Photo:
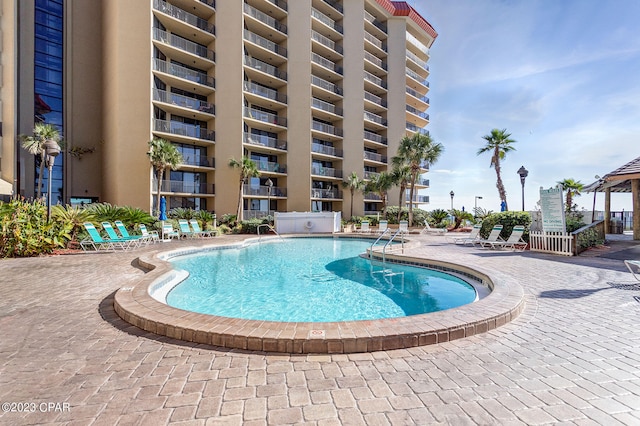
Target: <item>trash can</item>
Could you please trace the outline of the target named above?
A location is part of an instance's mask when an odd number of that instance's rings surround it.
[[[607,233],[614,234],[622,234],[623,232],[623,224],[621,221],[615,220],[611,220],[609,228],[609,232]]]

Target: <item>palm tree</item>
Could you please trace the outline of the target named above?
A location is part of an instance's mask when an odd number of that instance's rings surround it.
[[[484,147],[477,151],[477,156],[486,152],[492,152],[490,167],[494,167],[496,172],[497,180],[496,186],[498,190],[500,199],[504,203],[506,211],[508,208],[506,197],[506,192],[501,177],[501,170],[500,161],[505,158],[506,153],[516,149],[511,145],[517,141],[510,139],[511,134],[507,133],[506,129],[499,130],[495,128],[491,130],[491,134],[482,137],[488,142]]]
[[[167,140],[160,138],[155,138],[148,142],[149,146],[148,154],[151,164],[155,171],[157,179],[157,201],[156,206],[159,211],[160,208],[160,201],[163,176],[166,169],[176,170],[179,164],[183,162],[183,159],[181,154],[177,147]]]
[[[382,210],[381,212],[383,217],[386,217],[387,197],[387,192],[395,185],[393,176],[389,173],[385,172],[380,173],[372,176],[369,181],[365,186],[365,191],[377,193],[380,197],[382,202]]]
[[[51,124],[40,123],[35,124],[33,132],[33,136],[21,136],[22,143],[22,147],[32,155],[36,155],[40,157],[40,172],[38,177],[37,192],[37,198],[40,198],[42,193],[42,185],[46,156],[44,147],[45,141],[52,140],[59,144],[62,144],[62,139],[57,127]]]
[[[571,178],[556,182],[563,187],[561,188],[566,191],[566,204],[565,209],[567,213],[571,211],[573,207],[573,197],[580,196],[584,185],[579,181],[578,182]]]
[[[356,172],[352,172],[342,183],[342,187],[350,191],[350,218],[353,217],[353,200],[355,192],[363,190],[365,187],[365,181],[361,178],[357,176]]]
[[[243,156],[241,160],[237,160],[234,158],[230,158],[228,165],[233,168],[240,170],[239,189],[239,194],[236,220],[239,222],[243,220],[243,211],[242,207],[243,191],[243,186],[247,183],[249,178],[255,177],[259,177],[261,174],[255,162],[246,156]]]
[[[406,195],[406,189],[409,184],[410,179],[411,175],[411,169],[408,165],[404,164],[403,160],[399,157],[393,157],[392,160],[393,168],[391,173],[393,178],[394,184],[398,186],[400,190],[398,206],[398,214],[397,218],[398,222],[400,221],[402,212],[402,206],[404,199]]]
[[[444,150],[442,144],[436,142],[427,134],[415,133],[412,137],[405,136],[400,142],[397,153],[398,160],[391,159],[396,163],[403,163],[409,166],[411,170],[409,182],[410,187],[409,218],[409,226],[413,226],[413,204],[416,181],[422,170],[437,161]]]

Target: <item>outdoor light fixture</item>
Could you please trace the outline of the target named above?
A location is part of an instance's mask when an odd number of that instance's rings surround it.
[[[52,181],[52,170],[55,161],[55,157],[59,155],[61,151],[61,148],[56,141],[52,140],[47,140],[43,145],[45,156],[46,165],[48,169],[48,176],[47,207],[47,219],[50,220],[51,216],[51,203]]]
[[[598,186],[595,188],[594,189],[594,195],[592,213],[592,217],[591,222],[593,223],[595,220],[595,212],[596,198]],[[595,179],[598,181],[598,185],[599,187],[601,177],[599,175],[595,175]]]
[[[522,188],[522,211],[525,211],[525,196],[524,194],[525,180],[528,175],[528,171],[526,170],[524,166],[521,166],[517,173],[520,177],[521,184]]]
[[[451,202],[451,210],[453,210],[453,202],[455,194],[453,190],[450,192]]]
[[[268,203],[268,213],[267,217],[271,216],[270,215],[270,200],[272,192],[273,185],[274,185],[273,181],[269,178],[265,183],[267,187]]]
[[[483,197],[481,196],[475,196],[474,212],[474,214],[476,209],[477,211],[477,200],[479,199],[483,199]]]

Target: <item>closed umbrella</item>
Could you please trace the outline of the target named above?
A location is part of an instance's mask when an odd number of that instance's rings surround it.
[[[160,198],[160,204],[159,211],[160,209],[159,217],[159,221],[160,219],[162,221],[167,220],[166,209],[166,200],[164,196]]]

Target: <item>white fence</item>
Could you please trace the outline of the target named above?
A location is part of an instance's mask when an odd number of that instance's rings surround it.
[[[570,256],[574,255],[574,237],[572,234],[556,232],[531,232],[529,238],[530,250],[533,251],[565,255]]]

